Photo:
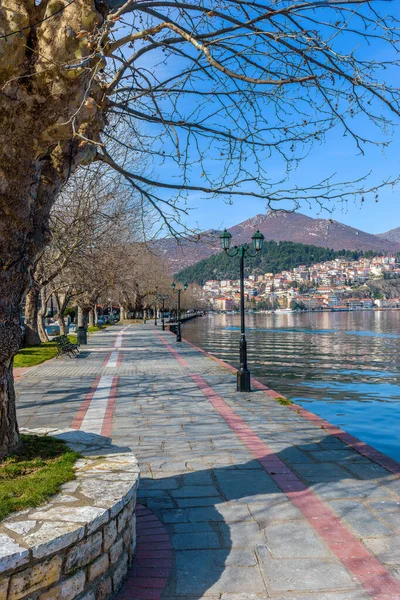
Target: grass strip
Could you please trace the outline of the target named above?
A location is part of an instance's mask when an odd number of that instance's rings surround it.
[[[21,349],[15,356],[13,366],[16,368],[31,367],[42,363],[56,356],[57,354],[57,350],[55,342],[52,341],[33,346],[29,346]],[[68,337],[71,343],[77,343],[77,335],[69,335]]]
[[[40,364],[56,356],[57,352],[56,344],[53,342],[47,342],[34,346],[29,346],[21,349],[14,358],[14,362],[13,366],[16,368],[29,367]]]
[[[110,324],[104,324],[100,327],[96,326],[91,326],[87,328],[88,333],[94,333],[102,330],[110,326]]]
[[[274,399],[280,404],[284,406],[289,406],[293,404],[293,403],[290,399],[283,397],[278,397]]]
[[[0,519],[4,519],[9,513],[43,504],[48,498],[59,491],[62,484],[75,478],[74,465],[80,455],[69,448],[64,441],[49,436],[21,435],[22,446],[18,451],[4,459],[0,459]]]

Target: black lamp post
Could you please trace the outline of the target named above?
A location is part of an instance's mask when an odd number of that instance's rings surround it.
[[[157,326],[157,305],[158,304],[154,303],[155,316],[154,321],[154,325]]]
[[[178,293],[177,312],[178,312],[177,317],[177,332],[176,339],[177,343],[182,341],[181,330],[181,326],[180,307],[180,296],[182,291],[186,291],[188,287],[188,284],[185,284],[183,290],[181,289],[183,288],[176,288],[176,285],[174,281],[171,285],[172,289]]]
[[[228,256],[233,257],[239,254],[240,258],[240,303],[241,325],[240,352],[240,368],[237,374],[237,391],[242,392],[251,392],[250,377],[250,372],[247,366],[247,344],[245,334],[245,319],[244,276],[244,257],[247,255],[253,258],[261,249],[263,244],[264,238],[263,234],[258,231],[252,237],[255,253],[251,254],[247,245],[235,246],[230,254],[229,252],[232,235],[225,229],[220,236],[221,246]]]
[[[161,316],[162,326],[162,330],[165,331],[165,323],[164,319],[165,305],[165,300],[168,300],[169,296],[167,295],[158,294],[158,297],[161,302],[162,300],[162,309]]]

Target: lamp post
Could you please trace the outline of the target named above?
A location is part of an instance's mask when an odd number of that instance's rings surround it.
[[[181,330],[180,306],[180,299],[181,293],[182,291],[186,291],[188,287],[188,284],[185,284],[183,290],[181,289],[183,288],[176,288],[176,285],[174,281],[171,285],[172,289],[177,292],[178,296],[177,307],[177,332],[176,339],[177,343],[182,341]]]
[[[169,296],[167,295],[158,294],[158,297],[161,302],[162,300],[162,310],[161,315],[162,327],[162,331],[165,331],[165,323],[164,319],[165,305],[165,300],[168,300]]]
[[[253,246],[256,252],[251,254],[247,245],[236,246],[229,252],[232,235],[225,229],[220,236],[221,247],[229,257],[233,257],[239,254],[240,258],[240,304],[241,326],[240,351],[240,367],[237,373],[237,391],[242,392],[251,392],[250,377],[250,372],[247,365],[247,344],[245,334],[245,319],[244,276],[244,256],[254,257],[261,249],[263,244],[264,238],[263,234],[258,231],[252,236]]]
[[[157,326],[157,303],[158,302],[154,301],[154,325]]]

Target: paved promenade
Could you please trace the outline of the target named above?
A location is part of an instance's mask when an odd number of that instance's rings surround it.
[[[280,405],[270,390],[258,389],[250,394],[237,394],[232,371],[187,343],[177,344],[173,335],[148,325],[115,326],[92,336],[77,359],[61,358],[22,372],[16,381],[20,427],[71,427],[111,437],[115,445],[131,447],[139,460],[141,471],[138,517],[138,544],[134,568],[118,600],[200,600],[250,600],[271,598],[278,600],[400,600],[400,466],[302,409]]]

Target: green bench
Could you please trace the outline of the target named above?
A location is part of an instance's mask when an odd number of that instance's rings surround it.
[[[70,342],[66,335],[62,335],[54,338],[54,342],[56,343],[57,351],[57,358],[63,354],[67,354],[71,358],[75,356],[79,353],[79,349],[77,345]]]

